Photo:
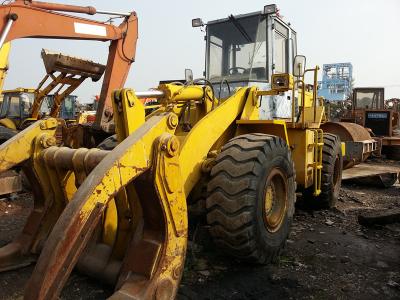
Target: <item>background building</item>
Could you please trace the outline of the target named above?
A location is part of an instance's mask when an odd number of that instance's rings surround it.
[[[351,63],[335,63],[331,64],[323,64],[323,74],[322,81],[319,82],[319,96],[323,96],[326,100],[333,101],[340,101],[348,99],[350,97],[352,86],[352,76],[353,68]]]

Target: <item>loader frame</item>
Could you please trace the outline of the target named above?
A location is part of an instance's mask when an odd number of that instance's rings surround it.
[[[113,114],[118,143],[113,150],[56,147],[49,138],[48,127],[34,124],[0,147],[0,157],[5,157],[0,171],[24,162],[31,171],[31,180],[37,184],[35,199],[37,205],[31,215],[23,236],[0,251],[0,268],[12,268],[29,258],[40,256],[25,291],[25,299],[53,299],[58,296],[75,266],[116,286],[113,298],[155,299],[174,299],[184,268],[188,235],[188,199],[201,180],[211,174],[220,154],[238,138],[254,134],[254,143],[269,153],[273,152],[261,139],[274,141],[282,153],[277,162],[285,159],[289,170],[285,175],[278,165],[274,170],[282,179],[282,204],[274,221],[268,222],[268,214],[274,211],[274,192],[268,189],[268,175],[261,196],[266,231],[272,236],[282,227],[281,220],[287,220],[282,237],[274,251],[275,256],[285,241],[293,215],[297,181],[299,190],[308,189],[315,198],[322,193],[322,163],[323,132],[319,127],[324,118],[324,107],[317,98],[316,89],[305,86],[304,71],[295,78],[288,73],[276,73],[271,76],[271,88],[262,90],[254,86],[237,88],[230,97],[218,99],[210,82],[206,79],[180,84],[160,84],[157,89],[142,93],[129,89],[116,90],[112,95]],[[276,96],[293,91],[292,111],[297,113],[286,119],[260,120],[259,112],[262,96]],[[146,116],[144,107],[139,98],[158,97],[160,108]],[[314,88],[317,84],[317,67],[306,71],[314,73]],[[16,150],[21,151],[24,155],[15,155]],[[301,63],[292,67],[302,69]]]

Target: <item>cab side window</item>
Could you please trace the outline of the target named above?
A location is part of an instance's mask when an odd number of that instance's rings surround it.
[[[274,33],[274,60],[274,73],[288,73],[288,39],[289,33],[288,29],[278,22],[275,22],[274,25],[275,28]]]

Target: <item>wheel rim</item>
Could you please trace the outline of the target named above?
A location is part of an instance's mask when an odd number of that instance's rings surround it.
[[[283,172],[279,169],[273,169],[267,178],[266,183],[264,190],[263,205],[263,214],[264,224],[266,228],[269,232],[276,232],[281,226],[285,217],[287,208],[287,182],[286,177]]]

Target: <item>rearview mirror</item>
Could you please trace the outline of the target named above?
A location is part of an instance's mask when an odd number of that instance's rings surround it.
[[[188,82],[192,82],[193,80],[193,71],[190,69],[185,69],[185,81]]]
[[[306,57],[303,55],[296,55],[294,59],[293,68],[293,76],[298,77],[302,77],[304,74],[306,66]]]

